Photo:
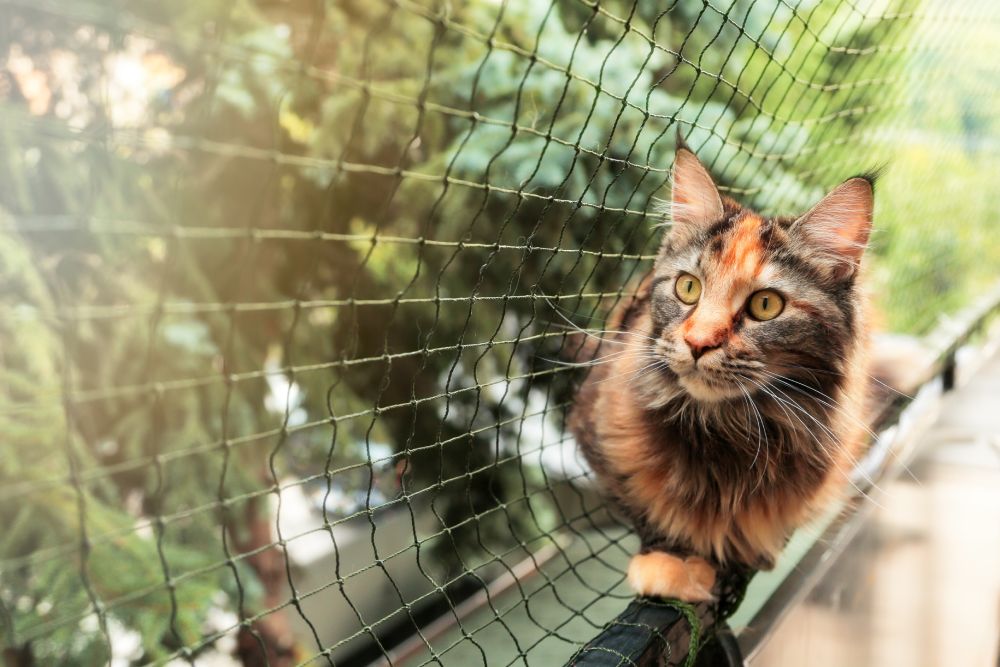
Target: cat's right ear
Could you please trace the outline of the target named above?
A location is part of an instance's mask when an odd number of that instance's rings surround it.
[[[671,226],[670,238],[671,242],[680,242],[691,238],[723,217],[724,211],[722,199],[710,174],[678,134],[672,177],[671,201],[668,222]]]

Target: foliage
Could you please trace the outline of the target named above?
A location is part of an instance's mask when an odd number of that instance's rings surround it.
[[[678,126],[731,192],[776,213],[801,210],[840,178],[891,159],[880,193],[874,274],[889,322],[900,330],[923,332],[942,311],[952,310],[994,272],[1000,252],[987,227],[997,205],[967,185],[984,182],[990,151],[977,138],[994,135],[992,106],[975,97],[990,78],[972,61],[959,78],[912,96],[914,82],[949,69],[944,49],[903,50],[918,18],[881,19],[844,3],[677,2],[489,1],[200,2],[165,5],[143,0],[122,11],[113,3],[84,3],[58,8],[6,7],[0,168],[0,359],[0,431],[9,447],[0,461],[0,506],[0,594],[7,642],[20,648],[27,633],[38,661],[97,662],[107,649],[89,612],[96,598],[109,607],[108,622],[142,637],[138,660],[158,659],[199,641],[212,608],[250,616],[278,594],[251,558],[231,556],[280,546],[253,541],[253,521],[273,521],[266,501],[274,487],[306,478],[331,492],[356,464],[367,471],[368,503],[378,476],[399,475],[404,494],[420,494],[442,529],[429,542],[448,577],[566,522],[546,497],[525,499],[549,480],[517,456],[539,449],[525,425],[534,413],[557,425],[567,399],[569,374],[550,363],[566,340],[557,312],[596,317],[626,291],[658,244],[656,195],[662,196]],[[944,150],[907,139],[912,127],[948,140]],[[391,444],[391,459],[365,468],[382,443]]]

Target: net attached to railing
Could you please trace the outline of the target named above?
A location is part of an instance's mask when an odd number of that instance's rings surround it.
[[[602,502],[563,425],[577,369],[563,364],[574,327],[593,330],[651,265],[678,127],[727,192],[770,213],[801,211],[827,187],[878,164],[889,165],[879,191],[869,281],[888,329],[920,334],[1000,273],[999,199],[990,195],[1000,164],[996,59],[989,55],[1000,32],[1000,11],[988,0],[901,2],[758,0],[337,0],[150,2],[0,0],[0,640],[6,665],[174,663],[187,664],[543,664],[565,662],[629,604],[622,571],[636,541]]]

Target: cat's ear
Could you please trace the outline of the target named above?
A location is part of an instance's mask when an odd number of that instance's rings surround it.
[[[724,214],[722,199],[708,171],[678,135],[678,141],[672,173],[672,181],[671,200],[669,216],[672,224],[671,239],[682,239],[689,238],[722,218]]]
[[[808,212],[793,223],[790,230],[792,234],[798,235],[811,250],[815,258],[825,265],[833,278],[844,279],[853,275],[858,268],[871,231],[874,200],[873,190],[874,176],[859,176],[847,180],[828,194]]]

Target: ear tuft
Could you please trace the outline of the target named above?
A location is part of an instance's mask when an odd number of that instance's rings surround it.
[[[856,175],[854,178],[860,178],[866,180],[874,191],[876,184],[882,177],[887,167],[887,163],[882,163],[862,173]]]
[[[826,265],[834,277],[840,279],[848,278],[856,272],[867,244],[871,229],[874,200],[873,185],[878,173],[870,173],[848,179],[828,194],[807,213],[796,221],[791,228],[792,233],[800,235],[816,254],[821,262]]]
[[[671,195],[670,220],[673,226],[671,238],[684,238],[692,236],[701,229],[719,221],[724,215],[723,203],[709,172],[685,143],[678,132],[678,141],[672,173],[673,182]]]

